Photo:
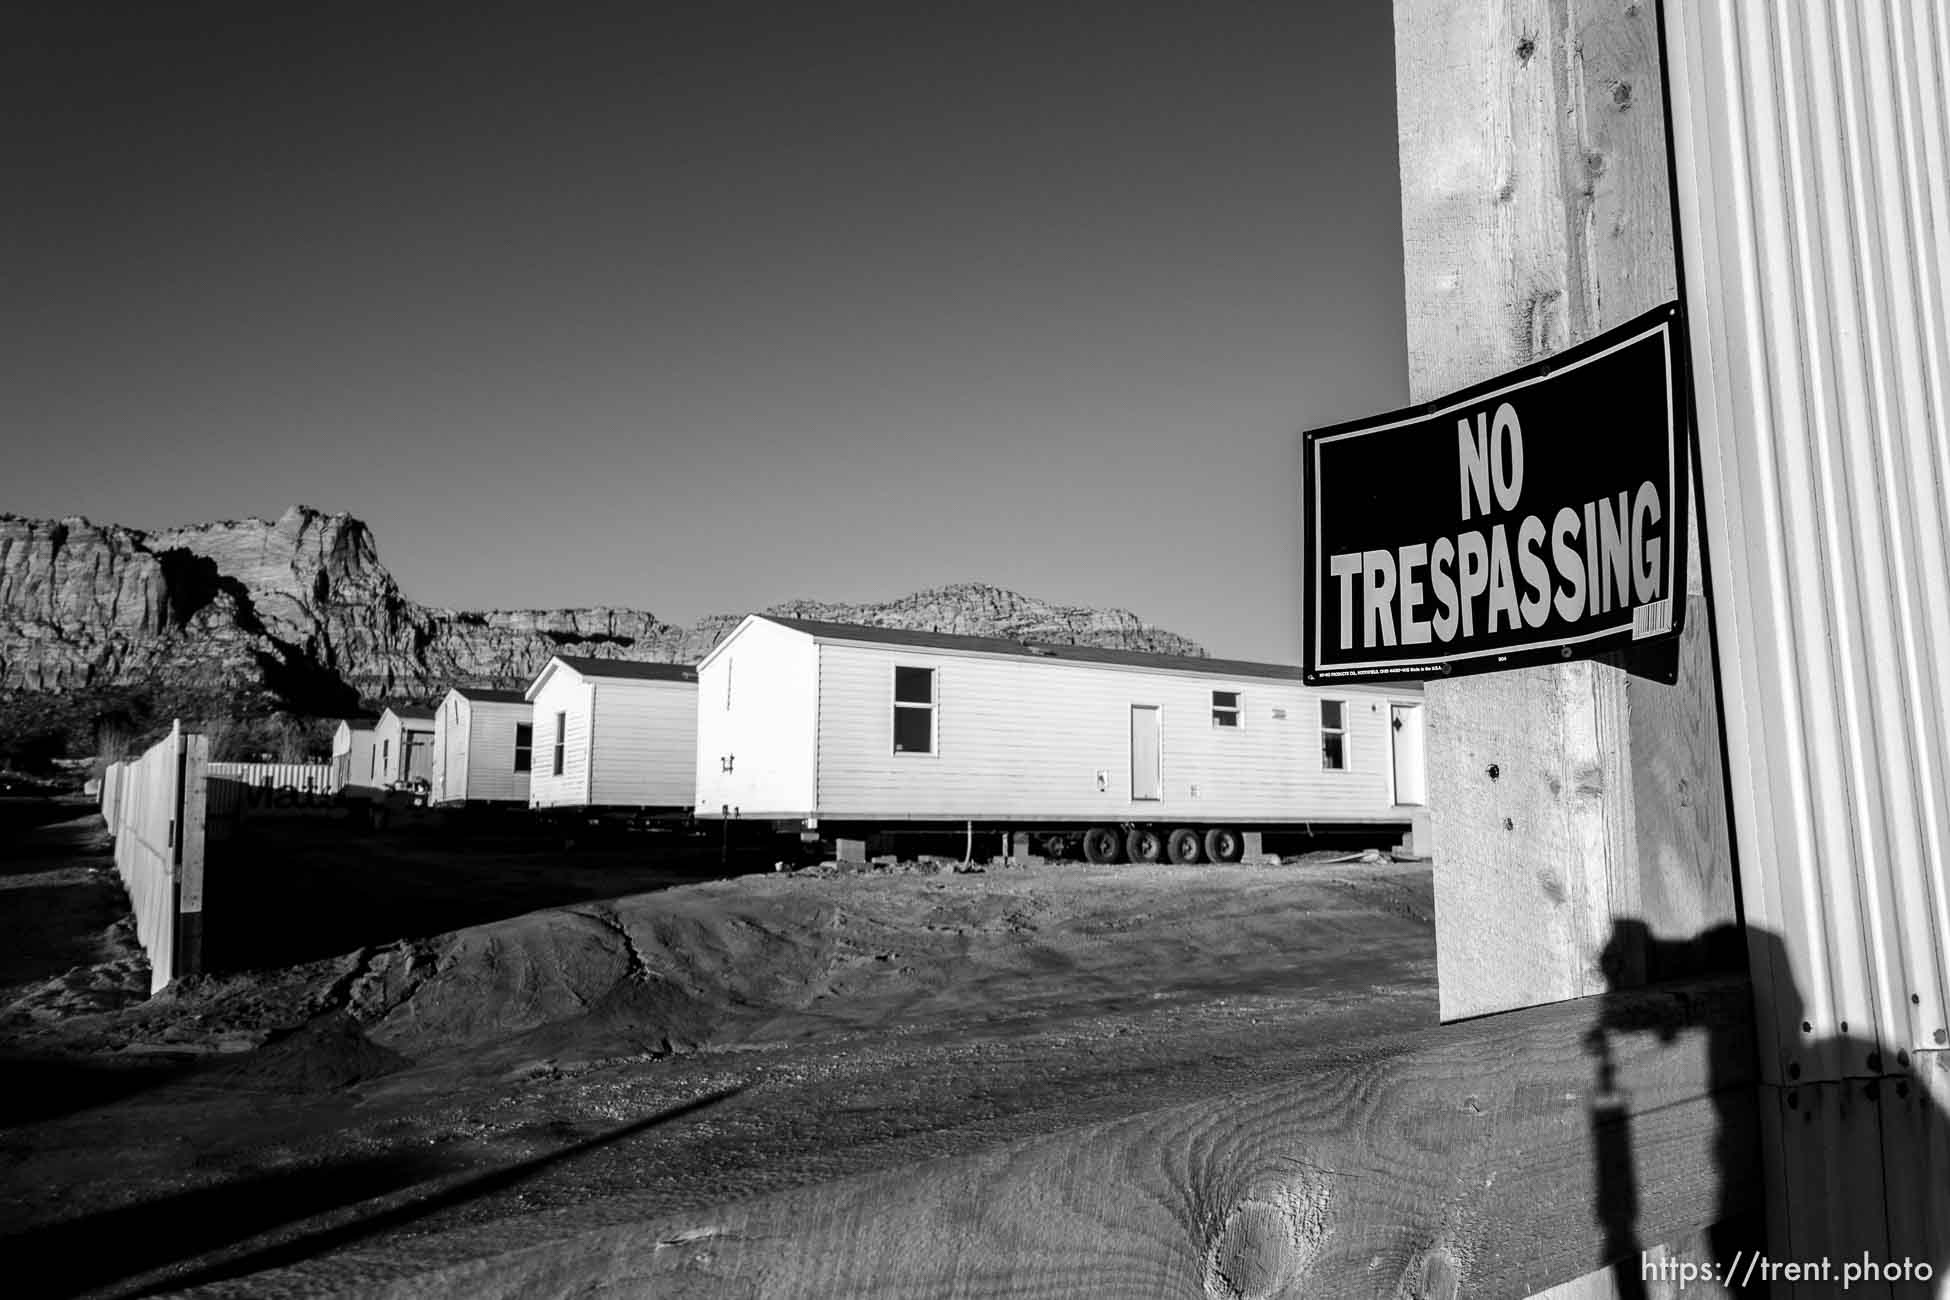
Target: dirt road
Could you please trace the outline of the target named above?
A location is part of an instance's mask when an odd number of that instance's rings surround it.
[[[1153,1106],[1259,1082],[1259,1062],[1305,1050],[1326,1059],[1435,1018],[1429,870],[1383,864],[996,868],[980,871],[761,874],[561,907],[293,968],[197,981],[149,1002],[77,1015],[41,1013],[31,991],[8,1012],[15,1110],[0,1137],[0,1228],[9,1257],[58,1283],[49,1294],[125,1295],[160,1284],[232,1295],[299,1294],[318,1284],[300,1261],[350,1250],[372,1258],[420,1258],[484,1224],[507,1241],[642,1217],[991,1144]]]

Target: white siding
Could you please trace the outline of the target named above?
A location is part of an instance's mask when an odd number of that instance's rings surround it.
[[[334,782],[337,789],[346,786],[372,786],[378,784],[375,742],[375,731],[369,728],[355,730],[342,722],[335,734],[333,752]]]
[[[471,722],[466,739],[466,760],[463,798],[472,801],[513,801],[525,803],[529,800],[531,773],[514,771],[516,726],[529,724],[534,714],[530,706],[492,701],[470,701]]]
[[[382,716],[373,733],[375,747],[379,754],[378,784],[383,786],[403,781],[415,776],[430,777],[432,756],[434,749],[433,722],[424,720],[403,720],[389,709]],[[408,768],[408,743],[412,745],[412,768]]]
[[[949,652],[931,649],[825,643],[819,646],[817,813],[827,818],[1010,818],[1061,820],[1134,817],[1191,824],[1221,820],[1273,822],[1403,820],[1392,802],[1389,696],[1374,688],[1313,689],[1293,681]],[[896,664],[935,668],[935,753],[893,752],[893,670]],[[1161,709],[1163,798],[1136,804],[1131,799],[1131,706],[1154,705]],[[1346,700],[1346,769],[1325,770],[1321,758],[1319,700]],[[1214,726],[1213,691],[1240,692],[1240,727]]]
[[[695,798],[697,707],[697,685],[692,682],[594,678],[590,803],[597,806],[690,808]]]
[[[437,803],[455,802],[465,800],[469,757],[468,744],[471,704],[457,692],[450,691],[436,711],[431,770],[432,800]]]
[[[589,683],[567,667],[557,667],[532,703],[535,722],[535,761],[530,786],[529,805],[536,807],[581,806],[589,804],[589,761],[590,720],[593,694]],[[553,772],[553,760],[558,714],[564,715],[565,733],[563,772],[558,776]]]
[[[817,684],[817,644],[806,634],[761,621],[749,622],[721,652],[701,666],[697,688],[696,807],[701,814],[719,814],[727,806],[747,817],[806,817],[813,809],[814,724]]]

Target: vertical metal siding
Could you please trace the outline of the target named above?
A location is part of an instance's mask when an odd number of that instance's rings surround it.
[[[112,765],[105,776],[103,810],[114,845],[114,859],[136,921],[137,936],[151,963],[151,994],[161,991],[178,973],[179,910],[201,910],[201,900],[179,900],[178,891],[185,878],[185,863],[201,863],[204,831],[201,814],[187,815],[185,789],[192,784],[200,788],[207,779],[204,738],[184,732],[179,720],[168,735],[139,757]],[[200,875],[200,865],[190,868]]]
[[[1670,0],[1668,34],[1683,245],[1702,440],[1704,520],[1711,556],[1746,920],[1756,933],[1765,1076],[1777,1084],[1793,1058],[1804,1082],[1878,1070],[1807,1046],[1840,1035],[1895,1052],[1942,1048],[1950,991],[1950,479],[1950,157],[1950,7],[1941,0],[1818,0],[1794,5],[1725,0]]]
[[[317,764],[256,762],[212,762],[205,765],[208,776],[239,782],[254,787],[289,787],[304,792],[328,793],[335,789],[334,770],[330,765]]]

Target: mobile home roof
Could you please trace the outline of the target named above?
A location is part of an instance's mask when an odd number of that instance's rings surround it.
[[[472,702],[485,703],[521,704],[528,702],[524,692],[503,690],[454,687],[451,691]]]
[[[1044,659],[1087,664],[1108,664],[1224,676],[1303,680],[1303,671],[1298,667],[1192,656],[1164,654],[1079,645],[1033,643],[1006,639],[848,624],[760,614],[766,620],[820,639]]]
[[[696,669],[689,665],[578,656],[557,655],[553,657],[584,676],[640,680],[696,681]]]
[[[416,705],[397,705],[388,707],[387,711],[392,713],[397,717],[406,721],[433,721],[435,717],[435,711],[430,707]]]

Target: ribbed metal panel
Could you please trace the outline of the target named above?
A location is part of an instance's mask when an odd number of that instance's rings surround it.
[[[274,763],[267,762],[212,762],[207,764],[208,776],[240,782],[251,787],[288,787],[303,792],[329,792],[335,789],[333,767],[323,764]]]
[[[1945,1047],[1950,986],[1950,340],[1950,4],[1943,0],[1669,0],[1667,18],[1683,254],[1703,442],[1702,506],[1713,584],[1741,879],[1761,987],[1764,1074],[1775,1083],[1893,1070],[1896,1052]]]

